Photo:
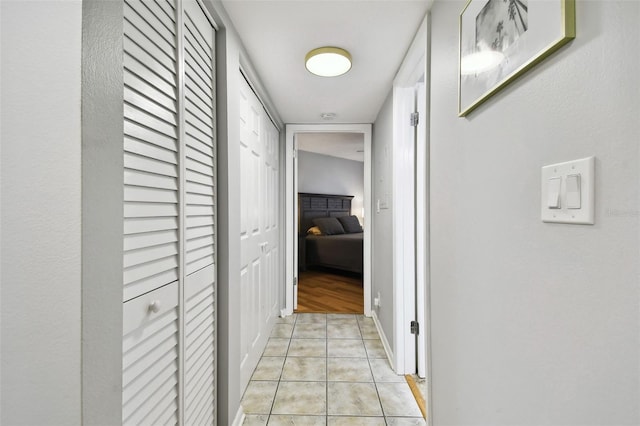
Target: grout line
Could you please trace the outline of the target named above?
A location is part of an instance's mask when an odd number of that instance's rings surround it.
[[[426,405],[423,397],[420,390],[417,385],[412,375],[405,375],[406,381],[410,388],[412,393],[423,416],[423,418],[427,419]]]
[[[387,424],[387,420],[384,409],[379,392],[378,387],[378,383],[374,374],[373,369],[371,365],[371,359],[364,343],[364,337],[362,334],[362,329],[360,328],[360,324],[358,321],[358,326],[360,330],[362,343],[365,348],[365,353],[367,357],[367,361],[369,365],[370,370],[374,386],[383,417],[385,424]]]
[[[294,321],[293,321],[291,334],[289,337],[289,341],[285,355],[282,369],[279,376],[277,385],[275,390],[271,407],[267,416],[267,426],[269,422],[272,415],[273,409],[275,404],[277,393],[278,392],[287,358],[288,358],[288,354],[291,344],[293,337],[293,332],[295,328],[295,323],[296,325],[298,317],[297,314]]]

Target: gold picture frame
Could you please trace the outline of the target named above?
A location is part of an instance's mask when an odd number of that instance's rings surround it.
[[[458,108],[458,117],[464,117],[508,84],[546,58],[575,37],[575,0],[469,0],[460,14],[459,21]]]

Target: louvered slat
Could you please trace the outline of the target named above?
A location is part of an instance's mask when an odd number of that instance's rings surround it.
[[[127,221],[124,225],[124,231],[126,235],[140,233],[151,233],[166,230],[173,230],[178,228],[177,218],[173,217],[160,217],[151,219],[143,218],[139,219],[133,218]]]
[[[164,21],[172,33],[175,33],[175,5],[173,2],[166,0],[154,0],[153,2],[157,8],[158,12],[155,12],[157,16]],[[163,13],[160,13],[159,10],[162,10]],[[164,19],[165,15],[168,20]]]

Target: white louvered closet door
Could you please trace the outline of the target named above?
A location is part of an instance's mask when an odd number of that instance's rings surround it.
[[[185,374],[185,421],[185,425],[202,425],[215,423],[215,314],[215,206],[215,124],[214,91],[215,86],[214,61],[214,30],[206,16],[195,1],[184,1],[185,102],[185,249],[184,320]]]
[[[124,201],[124,257],[123,404],[123,424],[177,424],[179,419],[179,287],[179,188],[179,136],[178,45],[176,35],[176,1],[166,0],[155,2],[128,0],[124,2]]]
[[[214,28],[196,0],[124,0],[124,165],[124,247],[123,424],[215,424],[215,105]]]

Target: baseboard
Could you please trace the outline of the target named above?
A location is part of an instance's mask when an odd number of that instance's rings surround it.
[[[246,417],[242,406],[240,406],[233,421],[232,426],[241,426],[243,423]]]
[[[379,335],[383,345],[386,354],[391,366],[395,366],[393,352],[390,345],[377,316],[377,313],[374,309],[372,312],[372,317],[376,326]]]

